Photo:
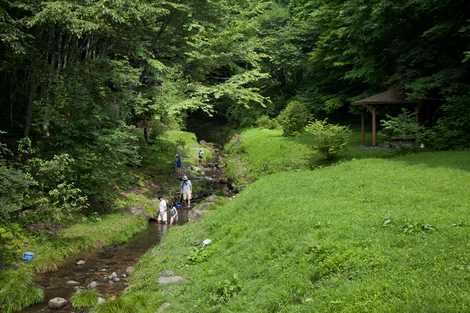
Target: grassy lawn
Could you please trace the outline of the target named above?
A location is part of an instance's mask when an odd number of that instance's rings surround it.
[[[240,135],[240,143],[238,144],[232,141],[226,145],[226,150],[228,154],[227,163],[227,173],[237,182],[241,184],[245,184],[263,176],[282,171],[299,170],[309,169],[317,156],[311,149],[311,145],[312,141],[310,136],[304,134],[293,137],[286,137],[282,136],[282,130],[278,129],[273,130],[257,128],[251,128],[243,131]],[[384,148],[360,147],[360,134],[359,130],[354,129],[350,144],[347,149],[340,157],[340,159],[347,159],[377,157],[384,158],[394,156],[394,152]]]
[[[465,312],[470,310],[470,242],[468,238],[470,227],[468,186],[470,182],[470,152],[447,152],[409,155],[391,159],[370,159],[354,160],[313,171],[285,172],[261,178],[231,201],[208,214],[200,223],[172,229],[161,245],[149,252],[138,265],[129,292],[117,300],[100,307],[99,312],[130,312],[125,307],[140,297],[138,312],[155,312],[155,305],[165,301],[172,304],[165,312],[352,312]],[[189,280],[184,285],[160,287],[157,283],[158,274],[164,270],[171,270]],[[207,248],[199,248],[198,244],[207,237],[215,242]]]

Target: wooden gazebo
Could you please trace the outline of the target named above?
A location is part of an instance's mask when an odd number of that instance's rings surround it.
[[[381,107],[390,106],[402,106],[410,103],[407,98],[404,92],[397,88],[391,88],[386,91],[355,102],[352,104],[356,106],[361,106],[371,113],[372,117],[372,145],[375,146],[377,145],[377,109]],[[364,145],[365,143],[365,110],[361,110],[361,144]]]

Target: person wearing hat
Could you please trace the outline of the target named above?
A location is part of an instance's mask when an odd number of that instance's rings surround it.
[[[180,188],[183,199],[189,209],[191,207],[192,189],[192,184],[191,182],[185,174],[183,177],[183,179],[181,184],[181,188]]]

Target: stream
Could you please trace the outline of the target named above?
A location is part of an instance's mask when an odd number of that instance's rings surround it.
[[[126,243],[107,246],[90,252],[72,257],[59,267],[58,271],[37,275],[36,282],[44,291],[44,302],[30,307],[21,312],[26,313],[42,313],[47,312],[70,313],[74,312],[69,299],[79,290],[85,290],[93,286],[104,299],[112,299],[120,295],[128,285],[128,278],[132,273],[133,267],[144,254],[159,243],[163,238],[168,228],[177,226],[162,225],[149,221],[148,227],[142,232],[136,235]],[[223,173],[223,158],[220,152],[217,152],[216,157],[202,169],[204,175],[197,177],[193,177],[193,184],[198,184],[204,181],[208,188],[194,196],[193,202],[195,206],[206,197],[217,193],[231,196],[233,189]],[[68,300],[68,304],[60,309],[49,309],[48,304],[49,300],[56,297],[60,297]],[[191,214],[191,210],[183,209],[179,213],[179,225],[185,224]]]

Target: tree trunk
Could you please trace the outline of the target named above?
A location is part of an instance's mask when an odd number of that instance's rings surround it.
[[[30,89],[27,107],[24,132],[24,137],[29,137],[31,129],[33,110],[33,105],[36,87],[37,87],[37,83],[35,80],[34,75],[31,74],[30,77],[31,82],[30,85]]]

